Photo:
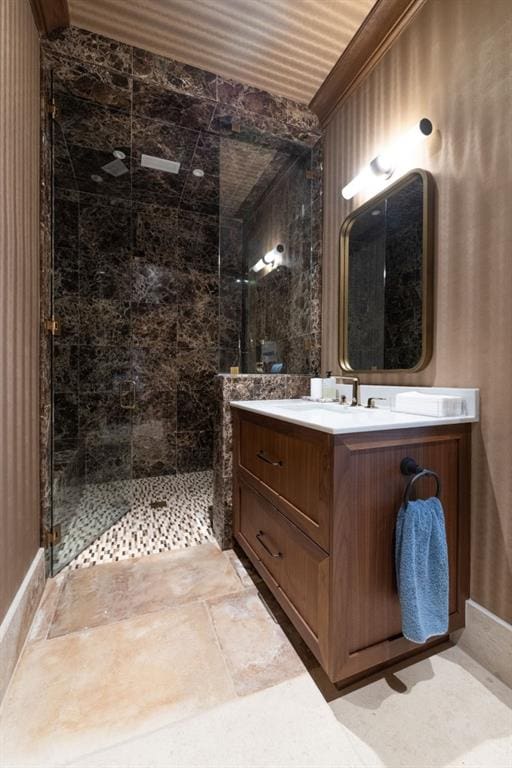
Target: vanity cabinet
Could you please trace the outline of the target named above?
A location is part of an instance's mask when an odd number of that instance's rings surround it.
[[[400,460],[409,455],[421,465],[435,471],[440,476],[448,542],[450,585],[450,632],[464,626],[464,607],[469,585],[469,500],[470,424],[362,432],[336,435],[300,426],[233,407],[234,536],[332,681],[343,685],[375,669],[425,649],[406,640],[401,633],[401,616],[396,587],[394,563],[394,527],[406,480],[400,472]],[[426,497],[435,491],[430,478],[421,479],[415,485],[419,496]]]

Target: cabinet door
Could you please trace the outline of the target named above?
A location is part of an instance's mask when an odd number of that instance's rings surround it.
[[[400,461],[410,455],[421,465],[438,473],[442,486],[441,500],[444,508],[449,558],[449,604],[452,630],[463,615],[465,594],[467,587],[461,560],[467,557],[467,528],[469,517],[465,471],[468,465],[468,442],[466,430],[419,436],[402,433],[394,438],[381,433],[373,439],[368,435],[346,439],[336,450],[337,493],[334,512],[336,572],[332,582],[340,584],[343,595],[333,626],[334,632],[344,624],[344,644],[338,648],[338,671],[342,668],[344,677],[396,657],[419,647],[405,640],[401,631],[401,614],[396,585],[394,558],[394,535],[396,519],[407,480],[400,473]],[[423,479],[416,483],[418,498],[427,498],[436,490],[433,479]]]

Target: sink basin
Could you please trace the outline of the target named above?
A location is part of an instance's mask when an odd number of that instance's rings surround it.
[[[336,403],[317,403],[305,401],[297,402],[282,402],[276,401],[273,406],[278,410],[291,411],[298,414],[303,413],[311,416],[317,412],[323,414],[327,413],[336,417],[341,416],[350,418],[359,421],[368,419],[372,421],[384,416],[389,419],[390,409],[385,409],[373,408],[369,409],[362,406],[353,407]]]
[[[337,414],[349,414],[352,412],[360,411],[364,410],[361,406],[356,409],[345,405],[343,406],[338,403],[301,401],[274,401],[273,405],[280,410],[309,413],[320,410],[322,412],[326,411]]]
[[[299,400],[301,401],[281,402],[276,403],[276,407],[286,410],[293,411],[305,411],[303,412],[314,410],[323,405],[332,405],[327,403],[325,404],[311,402],[305,401]]]
[[[374,408],[368,409],[361,406],[354,407],[341,405],[336,403],[325,403],[293,402],[281,403],[276,402],[272,406],[278,411],[292,413],[299,418],[303,416],[310,421],[320,420],[321,424],[336,424],[340,419],[357,425],[372,424],[387,421],[391,418],[395,421],[407,421],[411,418],[406,414],[393,413],[388,409],[382,409]]]

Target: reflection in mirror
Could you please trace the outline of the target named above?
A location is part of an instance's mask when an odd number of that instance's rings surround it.
[[[428,173],[421,171],[414,171],[354,212],[347,218],[342,228],[342,249],[344,257],[342,272],[341,352],[340,363],[345,370],[368,371],[397,370],[417,370],[427,364],[430,353],[430,254],[429,226],[431,183]]]

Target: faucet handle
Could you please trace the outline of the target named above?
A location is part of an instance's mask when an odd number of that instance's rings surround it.
[[[367,403],[366,408],[370,409],[376,407],[374,403],[377,400],[387,400],[387,398],[383,397],[369,397]]]

